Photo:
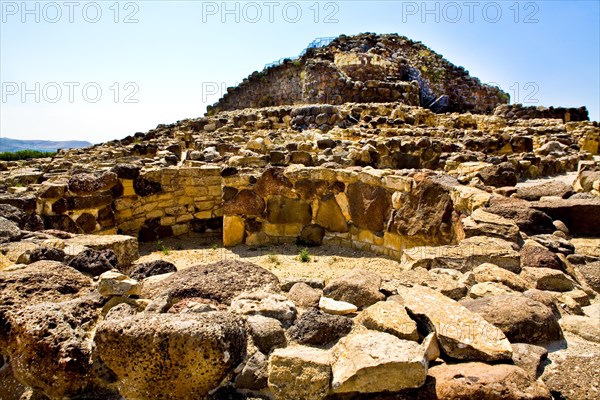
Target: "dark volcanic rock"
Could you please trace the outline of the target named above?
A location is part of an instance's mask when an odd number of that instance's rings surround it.
[[[138,177],[140,173],[141,167],[136,165],[130,164],[117,164],[110,170],[113,172],[121,179],[125,179],[134,180]]]
[[[64,251],[60,249],[52,247],[46,247],[42,246],[35,249],[30,253],[29,258],[30,263],[37,262],[37,261],[46,260],[62,262],[64,261],[66,255]]]
[[[349,184],[347,191],[350,208],[350,213],[353,224],[361,228],[366,229],[376,232],[384,230],[386,224],[389,218],[391,209],[391,194],[382,188],[373,186],[360,182]]]
[[[557,229],[554,226],[552,218],[543,212],[531,207],[531,203],[520,199],[507,198],[500,196],[494,196],[490,199],[488,207],[484,211],[496,214],[508,219],[512,220],[516,223],[520,230],[529,235],[552,233]]]
[[[517,182],[516,170],[512,163],[508,162],[504,162],[497,165],[490,166],[485,168],[476,175],[483,181],[483,183],[489,186],[499,187],[508,186],[515,186]]]
[[[92,337],[91,333],[100,315],[102,300],[97,294],[58,303],[52,302],[40,303],[11,312],[9,316],[11,328],[7,348],[12,361],[13,372],[19,381],[26,385],[40,389],[51,398],[71,397],[85,389],[93,377],[92,370]]]
[[[156,260],[154,261],[139,264],[138,263],[129,275],[132,279],[140,280],[151,276],[168,273],[177,271],[176,267],[173,263],[163,260]]]
[[[422,178],[417,181],[416,187],[409,193],[403,196],[400,207],[396,212],[394,216],[393,223],[395,228],[399,234],[412,237],[416,237],[431,243],[448,244],[452,241],[453,236],[452,227],[452,219],[453,203],[450,197],[449,191],[444,185],[429,178]]]
[[[341,316],[337,316],[326,314],[315,308],[311,308],[300,317],[288,331],[290,337],[302,344],[317,345],[324,345],[340,338],[348,334],[352,328],[353,324],[351,319]]]
[[[139,177],[134,180],[134,190],[136,194],[143,197],[162,192],[162,185],[158,182],[151,181],[142,177]]]
[[[511,343],[534,343],[554,341],[561,338],[561,329],[555,316],[549,308],[543,304],[521,295],[501,295],[485,297],[473,300],[464,300],[459,303],[471,311],[479,314],[486,320],[502,330]]]
[[[234,215],[261,216],[265,208],[265,201],[253,191],[249,190],[240,190],[234,197],[223,204],[223,212],[227,215]]]
[[[538,267],[562,270],[562,263],[559,257],[554,253],[545,248],[534,246],[525,246],[520,251],[521,267]]]
[[[22,236],[21,231],[16,223],[9,220],[3,217],[0,217],[0,242],[8,242],[17,240]]]
[[[198,297],[211,300],[217,304],[229,305],[234,297],[243,292],[248,292],[258,289],[278,290],[279,284],[277,277],[267,270],[248,262],[233,260],[225,260],[219,262],[194,266],[178,271],[170,277],[158,282],[144,285],[142,295],[146,298],[154,298],[160,295],[167,295],[174,299],[179,299],[193,297]]]
[[[89,274],[93,276],[97,276],[112,269],[118,269],[119,263],[116,255],[113,250],[108,249],[100,250],[86,249],[68,261],[68,265],[83,273]]]

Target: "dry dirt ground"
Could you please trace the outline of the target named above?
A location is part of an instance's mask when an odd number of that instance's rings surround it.
[[[280,278],[293,277],[321,278],[327,281],[358,267],[367,269],[386,277],[392,277],[401,271],[400,265],[398,261],[369,253],[345,248],[327,245],[308,249],[310,259],[307,263],[300,261],[299,253],[303,247],[292,244],[281,244],[258,248],[250,248],[244,245],[240,245],[232,248],[223,248],[221,241],[216,238],[211,242],[197,235],[189,235],[166,239],[159,243],[155,242],[140,244],[140,258],[135,264],[160,259],[174,263],[179,270],[198,264],[214,262],[226,259],[239,259],[254,263],[272,272]]]

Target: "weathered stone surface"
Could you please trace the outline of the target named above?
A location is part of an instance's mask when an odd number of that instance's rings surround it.
[[[292,199],[277,195],[269,198],[267,205],[267,218],[269,222],[276,224],[283,224],[294,223],[309,224],[312,218],[312,213],[310,204],[298,199]]]
[[[489,206],[484,210],[514,221],[521,231],[529,235],[551,233],[555,230],[552,218],[543,212],[531,207],[530,203],[524,200],[519,199],[507,198],[500,196],[493,196],[489,201]]]
[[[463,274],[458,271],[452,269],[436,268],[429,270],[419,267],[413,268],[415,269],[403,271],[402,274],[398,274],[393,278],[386,279],[382,284],[381,291],[386,294],[397,294],[399,286],[407,286],[409,287],[417,285],[426,286],[436,290],[448,297],[457,301],[467,295],[468,289],[467,284],[471,285],[475,283],[463,278]]]
[[[473,285],[469,290],[469,297],[475,299],[483,297],[500,295],[513,293],[513,291],[502,283],[492,282],[484,282]]]
[[[385,299],[385,297],[380,291],[381,281],[381,277],[377,274],[367,270],[359,269],[355,269],[347,274],[332,280],[323,290],[324,295],[335,300],[347,302],[355,305],[360,308],[363,308]]]
[[[479,236],[485,236],[494,237],[515,242],[519,239],[519,229],[515,222],[492,213],[487,212],[480,208],[473,212],[470,216],[462,220],[463,229],[466,237]]]
[[[346,232],[349,230],[347,222],[334,196],[332,195],[327,195],[322,198],[318,205],[315,221],[318,225],[322,226],[332,232]]]
[[[412,317],[416,319],[418,323],[431,331],[435,331],[441,348],[450,357],[463,360],[476,360],[491,361],[509,359],[512,354],[510,344],[503,332],[492,325],[479,315],[470,311],[456,302],[429,288],[418,286],[407,288],[400,292],[401,299],[395,299],[401,301]]]
[[[245,226],[244,221],[241,217],[232,215],[225,215],[223,219],[223,244],[227,247],[234,246],[243,242],[245,234]]]
[[[15,241],[19,239],[22,235],[20,230],[17,224],[1,216],[0,217],[0,243],[5,242]]]
[[[521,272],[519,252],[515,250],[513,243],[501,239],[482,236],[475,236],[461,241],[459,245],[447,246],[427,246],[410,248],[405,250],[402,255],[402,263],[410,267],[411,269],[421,267],[426,269],[441,268],[455,269],[461,272],[467,272],[484,263],[490,263],[515,273]]]
[[[565,239],[552,234],[539,234],[541,235],[530,236],[530,239],[547,248],[551,251],[555,253],[561,253],[565,255],[569,255],[574,253],[575,249],[574,245]]]
[[[129,275],[132,279],[141,280],[151,276],[163,274],[177,271],[176,266],[172,263],[165,260],[159,260],[161,259],[149,262],[147,262],[135,265]]]
[[[112,269],[119,269],[119,264],[118,259],[114,251],[110,249],[95,250],[86,248],[68,261],[68,265],[83,273],[89,274],[93,276],[97,276]]]
[[[362,311],[356,319],[356,322],[361,324],[368,329],[388,333],[393,335],[401,339],[406,340],[418,341],[419,337],[416,322],[411,319],[407,313],[403,305],[393,301],[383,301],[374,304]]]
[[[277,399],[286,400],[304,399],[309,400],[322,400],[329,394],[331,377],[330,351],[304,346],[292,346],[282,349],[276,349],[269,358],[268,369],[268,385]]]
[[[140,176],[134,180],[133,185],[134,190],[136,194],[142,197],[145,197],[161,193],[163,190],[161,183],[150,180]]]
[[[311,247],[315,246],[319,246],[322,244],[323,238],[325,234],[325,228],[317,224],[311,224],[304,227],[301,232],[298,238],[298,244]]]
[[[119,262],[120,266],[124,268],[130,265],[131,263],[139,258],[138,249],[138,243],[136,238],[134,237],[123,235],[81,235],[65,240],[65,251],[68,252],[70,246],[84,246],[96,250],[110,249],[115,253]]]
[[[218,304],[229,305],[233,298],[244,291],[250,291],[258,289],[277,290],[279,282],[276,276],[264,269],[251,263],[235,260],[226,260],[214,263],[194,266],[176,272],[163,280],[151,282],[145,281],[142,293],[142,297],[151,299],[163,295],[167,295],[174,299],[197,297],[211,300]]]
[[[141,293],[142,285],[137,281],[125,275],[115,271],[107,271],[99,276],[98,287],[98,291],[101,295],[106,297],[117,296],[139,296]]]
[[[546,348],[526,343],[512,343],[513,355],[512,359],[514,364],[529,373],[533,377],[538,377],[541,367],[542,362],[546,360],[549,351]]]
[[[596,262],[582,264],[577,266],[577,268],[583,277],[587,285],[588,285],[594,290],[600,294],[600,261]]]
[[[201,398],[207,395],[244,357],[246,345],[246,333],[242,319],[231,314],[222,312],[206,312],[208,313],[168,314],[149,314],[143,313],[120,319],[106,319],[98,326],[95,339],[98,355],[117,377],[119,390],[125,398],[145,399],[162,398],[180,399]]]
[[[450,194],[450,189],[438,182],[428,177],[420,177],[415,179],[416,185],[410,192],[401,194],[400,205],[394,216],[393,223],[396,230],[400,235],[414,237],[433,244],[449,244],[454,236],[452,218],[453,203]]]
[[[287,343],[283,326],[279,320],[272,318],[265,317],[261,315],[250,315],[247,320],[250,334],[256,347],[263,353],[268,354],[275,348],[284,347]]]
[[[29,262],[35,262],[45,260],[63,262],[65,259],[66,255],[64,251],[60,249],[53,247],[41,246],[33,250],[32,250],[29,256]]]
[[[427,362],[420,347],[416,342],[402,340],[390,334],[374,331],[369,331],[348,336],[340,340],[332,350],[332,388],[334,392],[339,393],[357,392],[362,393],[372,393],[386,391],[398,391],[404,389],[420,387],[424,384],[427,373]]]
[[[11,313],[8,349],[14,374],[21,383],[39,389],[51,398],[60,398],[73,396],[84,389],[91,381],[92,377],[91,349],[92,333],[99,315],[100,300],[92,295],[63,302],[46,302],[24,307]]]
[[[508,294],[507,295],[491,296],[473,300],[463,300],[460,304],[471,311],[480,315],[487,321],[501,330],[512,343],[528,343],[533,344],[543,342],[549,342],[560,339],[561,331],[556,317],[548,307],[541,303],[520,295]]]
[[[299,343],[310,345],[324,345],[340,338],[349,333],[353,325],[352,319],[341,316],[330,315],[322,312],[317,309],[313,308],[307,311],[298,318],[292,327],[288,330],[289,336]]]
[[[486,185],[496,187],[511,186],[515,186],[517,182],[516,170],[512,163],[504,162],[497,165],[487,167],[478,172],[477,175]]]
[[[552,397],[548,389],[541,381],[537,381],[522,369],[516,366],[503,364],[489,365],[478,362],[470,362],[451,365],[447,364],[432,367],[428,372],[435,380],[435,391],[438,399],[456,400],[461,399],[503,399],[518,400],[522,399],[541,400],[551,400]]]
[[[353,224],[361,228],[370,230],[375,232],[383,230],[389,218],[391,207],[391,194],[382,188],[373,186],[359,182],[348,185],[347,192],[350,207],[349,211],[352,219]]]
[[[258,194],[264,198],[274,195],[281,195],[293,197],[293,190],[292,192],[293,185],[289,179],[283,174],[284,168],[267,168],[260,177],[255,184],[254,189]]]
[[[595,237],[600,234],[600,199],[557,199],[549,201],[540,201],[532,203],[532,207],[545,213],[554,219],[560,220],[566,224],[571,234],[575,236],[586,236]]]
[[[292,277],[285,277],[281,279],[281,290],[285,291],[289,291],[297,283],[304,283],[314,289],[322,289],[325,287],[325,283],[323,279],[319,278]]]
[[[266,291],[258,290],[259,291],[247,292],[242,293],[232,300],[230,307],[230,311],[238,314],[249,315],[261,315],[267,317],[276,319],[289,326],[295,320],[297,312],[294,303],[290,301],[284,296],[280,294],[270,293]]]
[[[305,283],[300,282],[293,285],[286,296],[295,303],[299,307],[307,308],[314,307],[318,307],[319,302],[321,295],[321,290],[314,289]]]
[[[586,316],[572,315],[565,315],[560,321],[560,325],[565,331],[573,333],[587,340],[600,343],[600,321],[596,318],[591,318]]]
[[[239,389],[256,390],[260,390],[267,387],[268,377],[268,370],[267,372],[268,361],[267,357],[259,351],[251,356],[240,373],[236,378],[235,383],[235,387]]]
[[[326,297],[322,296],[319,301],[319,308],[323,311],[329,314],[338,315],[345,315],[353,313],[357,311],[358,309],[356,305],[343,301],[339,301]]]
[[[543,247],[528,245],[523,247],[520,251],[521,263],[521,267],[547,268],[559,270],[562,270],[562,264],[559,257],[554,253]]]
[[[519,187],[515,193],[514,197],[530,201],[535,201],[540,200],[541,197],[552,196],[557,196],[563,198],[567,197],[574,190],[571,186],[561,181],[550,181],[539,185]]]
[[[237,215],[256,216],[260,216],[265,209],[265,203],[263,199],[253,191],[245,189],[239,192],[231,199],[223,203],[223,211],[225,215]]]
[[[600,388],[600,384],[597,379],[597,372],[600,368],[600,360],[597,355],[593,353],[583,354],[574,354],[564,351],[560,351],[555,355],[551,353],[549,356],[552,362],[545,366],[542,378],[545,383],[554,395],[554,398],[573,399],[573,400],[584,399],[595,399]]]
[[[518,275],[512,272],[489,263],[484,263],[472,270],[475,281],[479,283],[488,282],[498,282],[514,290],[522,292],[530,288],[530,284]]]
[[[96,192],[109,190],[118,183],[117,175],[111,172],[106,172],[98,175],[83,173],[74,175],[69,179],[68,186],[69,191],[77,195],[91,195]]]
[[[563,272],[547,268],[536,268],[530,267],[528,268],[523,268],[521,276],[531,284],[534,288],[542,290],[548,290],[562,292],[573,290],[574,284]]]

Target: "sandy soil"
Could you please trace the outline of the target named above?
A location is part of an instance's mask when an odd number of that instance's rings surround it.
[[[310,256],[310,262],[301,262],[298,255],[302,247],[291,244],[272,245],[262,248],[252,248],[242,245],[231,248],[223,248],[221,240],[216,239],[210,242],[195,233],[175,238],[170,238],[162,241],[163,248],[170,249],[165,251],[160,251],[157,242],[140,244],[140,258],[135,264],[159,259],[163,259],[174,263],[179,270],[198,264],[214,262],[226,259],[239,259],[254,263],[272,272],[280,278],[293,277],[321,278],[327,280],[339,276],[357,267],[363,268],[376,272],[385,277],[392,277],[400,272],[400,265],[398,261],[369,253],[340,247],[326,245],[308,249]]]

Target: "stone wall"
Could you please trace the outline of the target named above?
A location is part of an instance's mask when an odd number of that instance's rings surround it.
[[[453,183],[444,180],[430,170],[403,174],[397,171],[366,169],[332,169],[295,165],[285,168],[268,168],[256,179],[250,174],[240,174],[223,178],[223,239],[226,247],[241,243],[253,246],[284,242],[297,242],[307,245],[326,243],[370,251],[400,259],[403,249],[428,243],[443,244],[455,243],[462,235],[459,220],[460,212],[455,210],[452,198]]]
[[[120,164],[111,171],[95,174],[78,174],[69,179],[45,182],[39,187],[36,212],[42,217],[46,228],[53,228],[75,233],[96,233],[109,234],[120,233],[138,236],[141,241],[150,241],[165,237],[176,236],[193,231],[203,233],[220,232],[222,223],[221,202],[221,180],[219,167],[173,167],[162,169],[152,169],[141,172],[139,167]]]
[[[213,115],[221,111],[276,105],[309,103],[332,104],[342,104],[348,102],[387,102],[396,101],[411,105],[420,105],[438,111],[489,113],[498,105],[508,103],[509,96],[498,88],[482,84],[477,78],[470,77],[464,68],[455,66],[422,44],[395,34],[387,35],[362,34],[350,37],[342,35],[325,47],[308,49],[302,57],[296,60],[286,60],[281,64],[253,73],[235,88],[228,88],[227,93],[216,104],[208,107],[208,115]]]
[[[493,115],[505,117],[508,120],[514,120],[519,119],[523,120],[534,119],[559,119],[564,122],[589,121],[589,114],[586,107],[571,108],[561,107],[527,106],[523,106],[522,104],[514,104],[510,105],[502,105],[496,108]]]

